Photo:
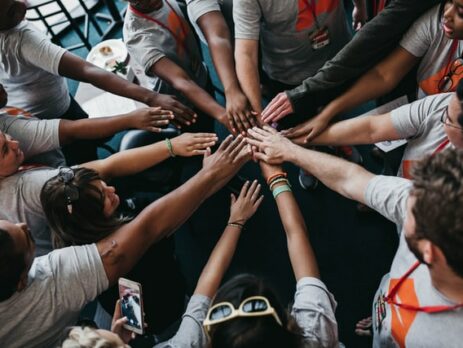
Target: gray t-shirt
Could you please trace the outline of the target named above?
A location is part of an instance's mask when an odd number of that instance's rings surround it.
[[[60,119],[46,120],[40,120],[36,118],[21,116],[10,116],[12,108],[4,108],[0,110],[0,131],[8,134],[19,141],[19,145],[25,156],[25,163],[40,164],[55,167],[65,164],[65,159],[60,149],[59,134]],[[13,109],[19,111],[18,109]]]
[[[35,117],[46,119],[59,118],[66,112],[70,105],[70,98],[65,79],[59,75],[58,68],[61,59],[66,50],[52,43],[44,34],[39,32],[35,26],[26,21],[23,21],[14,28],[4,31],[0,31],[0,80],[8,94],[9,104],[28,111]]]
[[[291,313],[301,328],[307,347],[325,347],[330,348],[339,347],[337,324],[334,313],[337,305],[332,294],[327,289],[323,282],[318,279],[306,277],[299,280],[297,284],[294,304]],[[173,338],[166,342],[156,345],[155,348],[185,348],[190,347],[199,348],[203,348],[207,347],[207,338],[202,324],[207,314],[211,301],[208,297],[200,295],[194,295],[190,300],[182,321],[181,325],[177,333]]]
[[[439,81],[446,75],[449,70],[449,64],[453,63],[455,59],[461,57],[463,50],[463,43],[459,40],[456,41],[457,44],[454,51],[451,50],[453,40],[446,37],[441,26],[441,19],[439,13],[439,4],[428,11],[417,20],[415,22],[404,36],[399,45],[415,56],[421,58],[417,73],[417,80],[419,87],[418,97],[421,98],[427,95],[436,94],[445,91],[454,91],[461,76],[458,74],[452,74],[453,88],[449,90],[438,90]],[[460,63],[456,63],[460,66],[457,70],[462,68]],[[456,69],[455,65],[452,69]]]
[[[15,293],[12,297],[0,303],[0,317],[2,324],[0,328],[0,340],[2,347],[12,348],[17,347],[56,347],[63,335],[66,327],[74,325],[83,307],[108,288],[109,284],[100,255],[95,244],[90,245],[64,248],[35,259],[29,273],[28,285],[23,291]]]
[[[461,347],[461,343],[463,328],[463,310],[459,310],[430,314],[405,310],[394,305],[384,304],[384,317],[377,314],[377,308],[381,306],[380,297],[388,294],[391,289],[417,260],[407,245],[402,228],[406,218],[406,206],[412,182],[406,179],[394,177],[376,176],[369,183],[365,195],[367,205],[398,225],[400,233],[400,243],[389,273],[383,277],[379,288],[375,296],[372,313],[373,321],[374,347],[449,347]],[[456,305],[432,286],[429,270],[426,265],[420,265],[405,281],[399,289],[396,297],[403,303],[418,306]]]
[[[207,44],[206,40],[200,28],[199,27],[197,22],[200,17],[210,12],[217,11],[221,11],[219,4],[217,0],[186,0],[188,16],[198,36],[203,43]]]
[[[172,94],[176,95],[181,101],[185,102],[185,98],[170,85],[150,72],[151,67],[164,57],[168,58],[184,70],[200,87],[205,88],[207,84],[207,72],[203,64],[198,45],[193,32],[190,28],[188,21],[185,19],[176,1],[172,0],[167,1],[163,0],[163,6],[158,10],[145,14],[146,18],[141,17],[128,9],[124,23],[123,34],[125,43],[131,56],[144,70],[147,75],[151,77],[150,82],[153,86],[147,86],[161,93]],[[162,26],[155,22],[149,19],[150,18],[163,24]],[[175,38],[171,32],[175,33]],[[168,31],[165,27],[169,27]]]
[[[351,39],[351,34],[347,24],[343,2],[338,0],[313,0],[315,7],[316,21],[307,3],[313,1],[284,0],[235,0],[233,4],[233,17],[235,25],[235,39],[260,40],[262,52],[262,60],[263,68],[270,78],[291,85],[298,85],[305,79],[313,75],[345,45]],[[310,37],[317,29],[317,21],[320,28],[327,27],[330,39],[329,45],[314,51]]]
[[[398,108],[391,112],[391,117],[394,127],[402,139],[408,139],[408,143],[403,155],[402,161],[398,175],[407,178],[411,178],[411,170],[414,164],[426,155],[434,153],[444,142],[448,141],[443,125],[441,121],[441,117],[451,98],[454,93],[446,93],[429,96]],[[449,144],[441,149],[441,150],[454,145]]]
[[[47,181],[58,174],[58,169],[46,168],[36,168],[16,173],[13,175],[0,180],[0,195],[2,198],[0,201],[0,219],[4,219],[16,223],[24,222],[28,225],[32,235],[36,243],[36,256],[44,255],[52,250],[51,235],[47,220],[44,214],[40,199],[40,195],[42,188]]]

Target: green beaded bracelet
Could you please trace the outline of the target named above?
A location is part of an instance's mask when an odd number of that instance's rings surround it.
[[[278,184],[279,183],[285,182],[290,188],[291,186],[288,180],[289,179],[283,178],[278,178],[274,180],[269,184],[270,191],[271,190],[273,190],[274,185]]]
[[[272,193],[273,193],[273,197],[276,199],[278,195],[284,192],[292,192],[291,188],[287,185],[283,185],[274,189]]]
[[[175,153],[174,153],[172,144],[170,139],[168,138],[165,139],[165,140],[169,153],[171,157],[176,157]]]

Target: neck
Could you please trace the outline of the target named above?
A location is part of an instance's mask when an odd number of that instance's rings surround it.
[[[447,266],[440,268],[442,267],[429,268],[430,272],[433,286],[441,293],[446,297],[452,301],[456,303],[463,303],[463,278],[457,275]]]

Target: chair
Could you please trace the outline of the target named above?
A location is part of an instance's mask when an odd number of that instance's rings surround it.
[[[82,42],[78,44],[64,47],[69,50],[73,50],[84,47],[90,50],[92,46],[89,40],[89,21],[91,22],[100,36],[102,36],[103,32],[96,19],[89,9],[84,0],[77,0],[82,8],[84,15],[85,23],[83,32],[80,28],[75,18],[74,19],[61,0],[29,0],[27,3],[27,9],[35,12],[36,16],[29,16],[26,18],[30,21],[41,21],[47,29],[47,34],[50,34],[52,41],[58,45],[63,46],[59,37],[59,30],[55,30],[53,29],[59,26],[68,25],[70,29],[74,31]],[[51,12],[46,11],[43,7],[53,5],[54,4],[59,8]],[[49,19],[60,14],[64,17],[56,22],[51,23]]]

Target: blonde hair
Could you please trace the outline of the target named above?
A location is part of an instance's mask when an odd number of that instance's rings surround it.
[[[61,348],[125,348],[125,346],[122,346],[103,337],[94,329],[87,327],[83,328],[79,327],[73,327],[70,331],[67,337],[62,344]]]

